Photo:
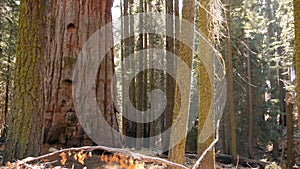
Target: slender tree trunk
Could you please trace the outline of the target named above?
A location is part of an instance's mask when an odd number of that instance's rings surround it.
[[[190,74],[184,71],[182,66],[177,66],[177,73],[176,78],[177,82],[187,82],[184,84],[184,88],[180,89],[176,87],[175,93],[173,113],[173,118],[171,131],[170,142],[169,160],[175,162],[182,164],[184,162],[185,150],[186,137],[188,117],[189,107],[190,86],[191,78]],[[182,14],[183,18],[193,24],[194,22],[194,17],[195,1],[191,0],[184,0],[183,3]],[[192,50],[187,46],[181,43],[180,42],[179,49],[179,56],[186,64],[191,70],[192,67]],[[180,37],[190,44],[188,45],[193,45],[193,32],[187,32],[187,25],[182,24],[181,28],[181,32]],[[181,141],[176,145],[174,143],[178,141]],[[185,111],[185,114],[181,113]],[[179,107],[183,104],[184,106]],[[180,138],[182,140],[177,140]]]
[[[149,81],[150,82],[148,86],[148,93],[151,93],[155,86],[154,70],[152,69],[154,60],[153,62],[154,57],[153,50],[149,52],[149,67],[148,71]],[[150,148],[152,148],[156,147],[155,141],[154,137],[156,133],[155,132],[155,127],[157,123],[156,120],[151,122],[150,121],[149,130],[150,143]],[[149,33],[149,49],[154,48],[154,35],[153,33]],[[149,118],[156,119],[155,114],[155,112],[151,112],[150,116],[152,116]],[[154,12],[152,11],[152,7],[151,5],[147,5],[149,6],[149,12]],[[152,23],[148,23],[150,24],[150,27],[152,27]]]
[[[175,20],[175,31],[174,29],[175,37],[175,53],[177,57],[179,54],[179,47],[180,41],[178,39],[180,35],[180,21],[179,16],[180,18],[179,13],[179,0],[173,0],[175,1],[174,4],[174,10],[175,18],[178,18],[176,19]],[[174,64],[174,70],[176,76],[177,69],[177,65],[176,60]]]
[[[228,147],[228,142],[226,136],[227,128],[225,119],[226,121],[226,118],[227,120],[226,115],[223,115],[221,119],[221,121],[220,125],[222,129],[220,132],[221,135],[220,136],[222,143],[222,149],[224,154],[229,154]]]
[[[130,86],[130,92],[129,94],[131,99],[130,101],[134,108],[137,108],[136,99],[136,83],[135,79],[133,79]],[[130,36],[129,40],[129,44],[130,50],[129,54],[133,54],[135,51],[135,38],[134,36]],[[132,129],[130,130],[131,134],[131,137],[137,137],[137,123],[135,122],[131,122],[131,125]],[[134,19],[132,15],[130,15],[129,25],[130,29],[130,35],[134,35],[135,28],[134,27]],[[132,59],[130,59],[130,64],[131,74],[135,74],[135,72],[136,66],[135,68],[136,61],[135,61]],[[129,0],[130,10],[129,14],[133,14],[133,12],[134,0]],[[129,112],[131,117],[135,117],[136,119],[136,112],[133,108],[133,110],[128,110]],[[131,142],[133,148],[136,144],[135,142]],[[133,141],[135,140],[133,139],[132,139]]]
[[[41,152],[43,140],[43,112],[44,108],[43,81],[43,70],[44,52],[41,47],[44,45],[44,38],[45,33],[44,30],[46,5],[44,1],[27,1],[23,0],[20,4],[19,27],[17,45],[17,54],[16,67],[14,77],[13,103],[6,143],[6,148],[4,154],[4,162],[19,159],[30,156],[38,156]]]
[[[229,136],[230,144],[230,152],[232,156],[234,163],[236,162],[236,155],[237,157],[236,148],[236,133],[235,114],[234,109],[233,90],[233,73],[231,69],[232,69],[232,48],[231,29],[231,19],[230,15],[231,11],[230,4],[231,6],[231,0],[227,0],[228,8],[227,7],[228,10],[226,14],[227,22],[227,37],[228,35],[226,50],[227,62],[228,84],[227,93],[228,97],[227,95],[229,106],[229,114],[230,132]],[[228,66],[229,67],[231,68],[228,69]]]
[[[6,77],[5,92],[5,96],[4,113],[4,123],[5,125],[8,115],[9,100],[10,96],[10,89],[9,91],[10,87],[11,73],[11,54],[10,52],[7,56],[7,66],[6,75],[7,73]],[[10,30],[10,31],[12,35],[12,30]],[[0,57],[2,54],[3,53],[0,53]],[[4,135],[6,134],[4,131]]]
[[[144,65],[143,66],[144,71],[143,72],[143,111],[147,111],[148,107],[147,105],[148,87],[148,70],[147,72],[148,66],[148,55],[147,50],[144,51],[143,61]],[[145,123],[144,126],[144,138],[149,138],[149,129],[150,123]],[[148,35],[146,32],[144,35],[144,49],[149,49],[148,48]],[[145,139],[143,145],[145,148],[149,148],[150,144],[150,143],[149,139]],[[144,12],[146,13],[148,12],[148,8],[147,3],[149,2],[144,1],[143,6],[144,4]],[[145,116],[144,119],[145,121],[147,118],[151,118]]]
[[[175,79],[169,74],[167,74],[166,84],[167,86],[166,91],[167,101],[167,105],[165,113],[165,126],[161,128],[165,131],[172,126],[172,116],[174,104],[175,85]],[[174,38],[175,40],[173,27],[174,25],[174,19],[167,16],[166,21],[166,31],[172,36],[167,36],[166,39],[166,51],[172,53],[167,53],[166,58],[167,72],[172,73],[174,72],[175,64],[173,59],[171,58],[175,51],[174,48]],[[163,150],[167,150],[169,146],[170,138],[170,133],[168,133],[162,138],[162,142]],[[173,0],[168,0],[170,1],[166,1],[166,14],[168,15],[172,15],[173,17]]]
[[[299,108],[300,108],[300,72],[300,0],[293,0],[294,10],[294,15],[295,39],[295,53],[296,71],[296,84],[298,84],[296,88],[296,89],[298,100],[297,105],[298,103],[298,126],[299,132],[300,130],[300,112]],[[299,133],[299,138],[300,136],[300,132]]]
[[[136,79],[137,78],[136,84],[137,82],[136,89],[136,99],[137,107],[138,111],[143,111],[143,76],[142,72],[138,72]],[[137,138],[136,147],[137,149],[141,149],[143,145],[143,123],[137,123],[137,131],[136,129],[137,134]],[[143,38],[143,34],[139,34],[138,43],[138,44],[137,48],[140,50],[138,66],[140,71],[143,67],[143,59],[144,55],[142,51],[143,49],[143,42],[144,42]],[[143,18],[141,14],[139,17],[139,31],[142,32],[143,28]],[[143,0],[139,0],[139,12],[143,12]],[[139,121],[141,121],[143,117],[142,114],[138,113],[136,114],[138,122]]]
[[[248,50],[247,52],[247,64],[248,82],[248,97],[249,115],[248,132],[248,154],[249,158],[253,159],[254,158],[253,151],[253,113],[252,92],[252,88],[251,83],[252,85],[251,74],[251,60],[250,55]]]
[[[125,76],[125,61],[126,49],[124,37],[125,35],[125,27],[127,24],[127,31],[128,29],[128,20],[124,19],[122,19],[121,22],[121,40],[122,38],[121,45],[121,83],[121,93],[122,113],[122,134],[125,135],[126,135],[126,126],[127,120],[125,117],[126,114],[127,116],[126,105],[124,101],[125,96],[128,96],[126,95],[125,94],[125,85],[124,85],[126,81]],[[120,3],[120,7],[121,17],[125,17],[125,10],[127,10],[128,6],[126,9],[125,6],[126,0],[124,0],[124,2],[121,0]],[[126,142],[125,138],[122,138],[122,140],[125,146],[126,146]]]
[[[286,110],[287,128],[287,163],[287,167],[288,169],[292,169],[295,163],[295,159],[294,144],[294,139],[293,137],[294,133],[294,129],[293,112],[293,100],[292,96],[290,92],[286,92]]]
[[[130,40],[131,40],[128,36],[129,34],[129,30],[130,26],[129,25],[129,21],[131,25],[131,23],[130,19],[131,19],[128,15],[129,11],[128,4],[129,4],[128,0],[124,0],[124,17],[125,15],[124,24],[124,37],[128,37],[124,39],[124,53],[123,60],[129,56],[131,52],[131,47],[134,44],[130,45]],[[127,87],[131,87],[129,86],[125,86],[125,83],[128,77],[127,76],[128,70],[124,70],[122,73],[123,78],[122,76],[123,81],[122,86],[122,90],[124,93],[123,97],[122,106],[124,106],[124,110],[123,111],[124,115],[131,116],[133,115],[127,104],[131,104],[132,102],[131,103],[127,103],[127,100],[123,100],[133,91],[131,90],[130,89],[128,94],[128,89],[124,88]],[[123,118],[123,127],[124,135],[125,135],[129,137],[135,137],[135,123],[125,118]],[[130,142],[133,140],[126,138],[125,142],[125,146],[132,147],[134,146],[134,143]],[[130,59],[127,59],[124,64],[125,68],[131,67],[130,66]]]

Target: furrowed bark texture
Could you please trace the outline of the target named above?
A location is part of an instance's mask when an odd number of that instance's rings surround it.
[[[170,161],[175,162],[181,164],[184,162],[185,152],[185,147],[187,128],[188,116],[189,106],[189,102],[190,86],[191,78],[188,73],[184,70],[182,66],[178,66],[177,71],[176,78],[177,82],[186,82],[180,90],[177,86],[175,92],[172,127],[171,126],[170,145],[170,150],[168,156]],[[188,32],[189,28],[189,25],[181,24],[181,39],[188,43],[188,46],[180,42],[179,47],[179,56],[186,64],[191,70],[192,67],[192,57],[193,57],[191,48],[189,46],[191,45],[193,45],[193,32]],[[183,1],[182,15],[184,19],[192,24],[194,23],[194,16],[195,2],[192,0]],[[180,142],[175,145],[178,140]]]
[[[45,96],[46,100],[45,119],[45,141],[49,143],[59,142],[59,143],[71,146],[89,145],[93,142],[86,136],[77,119],[72,98],[72,74],[77,57],[83,46],[90,36],[105,25],[111,21],[111,9],[113,2],[112,0],[99,1],[93,0],[72,0],[70,1],[51,1],[50,6],[49,14],[47,18],[47,48],[45,80]],[[112,80],[114,71],[113,66],[113,52],[111,48],[101,63],[98,71],[98,75],[95,90],[100,111],[104,113],[105,118],[114,129],[118,128],[113,105],[112,92]],[[112,44],[112,31],[109,27],[104,35],[99,37],[100,44],[98,44],[100,49],[106,49]],[[113,139],[113,135],[108,134],[109,139]],[[112,143],[112,146],[119,143]],[[110,131],[101,131],[106,133]]]
[[[209,113],[211,105],[212,92],[212,88],[209,77],[208,73],[203,63],[204,62],[199,62],[199,65],[197,65],[197,69],[199,85],[199,91],[198,93],[199,97],[199,101],[198,120],[199,118],[198,125],[198,133],[197,154],[199,158],[215,138],[214,137],[213,131],[210,137],[205,141],[204,142],[200,141],[201,133],[203,129],[205,121],[209,118],[209,125],[210,125],[212,129],[214,125],[213,120],[214,119],[209,117]],[[210,5],[209,7],[210,0],[199,0],[199,2],[202,6],[203,7],[199,7],[198,15],[199,19],[199,29],[208,39],[209,37],[209,17],[207,11],[211,10],[210,9]],[[200,165],[200,168],[207,169],[211,168],[215,168],[214,149],[212,149],[207,153]]]
[[[42,67],[44,54],[41,47],[44,43],[44,31],[43,27],[44,23],[44,12],[45,10],[44,5],[45,1],[41,0],[34,0],[30,1],[22,0],[20,4],[19,27],[17,43],[16,65],[14,77],[14,87],[13,92],[14,96],[13,101],[13,105],[9,123],[9,128],[6,143],[6,148],[4,154],[4,162],[31,156],[37,156],[40,154],[42,146],[43,128],[43,111],[44,107],[43,98],[43,87],[42,80],[43,71]]]

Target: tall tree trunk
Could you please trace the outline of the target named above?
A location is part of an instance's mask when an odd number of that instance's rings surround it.
[[[22,0],[20,4],[19,27],[17,45],[17,54],[16,67],[14,77],[14,87],[13,94],[14,94],[12,111],[9,123],[9,128],[6,143],[6,148],[4,154],[4,162],[19,159],[30,156],[38,156],[41,152],[43,140],[43,111],[44,107],[43,82],[43,61],[44,52],[42,48],[45,42],[43,38],[45,34],[44,29],[45,19],[45,1],[28,1]]]
[[[143,64],[144,62],[143,69],[144,69],[143,74],[143,111],[147,111],[148,108],[147,103],[148,90],[147,90],[149,85],[148,84],[148,70],[147,72],[148,66],[148,51],[147,53],[148,45],[148,35],[146,32],[144,35],[144,49],[147,49],[144,51]],[[149,138],[149,131],[150,123],[144,123],[144,138]],[[143,143],[145,148],[149,148],[150,146],[150,141],[149,139],[145,139]],[[148,7],[147,3],[149,2],[144,1],[144,13],[147,13],[148,11]],[[150,117],[145,116],[144,119],[145,120],[152,117],[148,116]]]
[[[212,91],[213,86],[211,85],[208,73],[202,61],[197,66],[198,79],[199,83],[199,89],[198,93],[199,97],[198,112],[198,131],[197,154],[199,158],[209,146],[214,139],[214,135],[212,131],[211,135],[205,141],[201,140],[201,133],[203,132],[205,121],[209,120],[208,124],[212,129],[214,125],[212,116],[214,112],[210,112],[211,103],[213,94]],[[210,0],[197,0],[201,5],[198,10],[199,26],[199,30],[209,39],[209,19],[208,12],[206,12],[210,10]],[[200,165],[200,168],[205,169],[215,168],[214,151],[213,147],[206,155]],[[212,66],[214,65],[209,65]]]
[[[182,164],[184,162],[185,148],[187,128],[188,117],[189,107],[190,85],[191,81],[191,72],[185,72],[182,66],[177,66],[177,70],[176,79],[177,82],[186,82],[180,90],[177,86],[175,92],[173,114],[173,118],[171,130],[170,143],[169,160],[175,162]],[[184,0],[183,3],[182,14],[182,18],[188,21],[192,24],[194,24],[195,1],[191,0]],[[183,60],[191,71],[192,68],[192,49],[182,43],[180,43],[179,48],[179,53],[178,57]],[[193,32],[189,32],[190,30],[189,25],[181,24],[181,31],[180,35],[182,41],[188,42],[188,45],[193,45]],[[180,142],[175,145],[178,140]]]
[[[249,158],[254,158],[253,151],[253,111],[252,94],[252,88],[251,83],[252,85],[251,72],[251,60],[250,55],[248,50],[247,53],[247,65],[248,81],[248,97],[249,115],[248,132],[248,154]]]
[[[152,50],[150,51],[149,52],[149,65],[148,74],[150,84],[149,82],[148,86],[148,93],[152,93],[150,92],[155,88],[155,84],[156,84],[154,80],[155,80],[154,71],[152,68],[153,68],[154,60],[153,62],[154,56],[153,50]],[[156,133],[155,131],[155,127],[157,123],[157,121],[155,120],[151,122],[150,121],[149,130],[150,143],[150,148],[152,148],[156,147],[155,142],[155,141],[154,137]],[[153,33],[149,33],[149,47],[150,49],[154,48],[154,44],[155,38]],[[155,112],[151,112],[150,117],[152,119],[156,119],[155,114]],[[150,14],[152,11],[153,13],[152,5],[148,5]],[[152,23],[149,23],[151,28],[153,26]]]
[[[143,74],[142,72],[138,72],[136,82],[137,83],[136,88],[136,99],[137,107],[138,111],[143,111]],[[138,47],[137,45],[138,50],[140,50],[138,66],[139,66],[139,70],[142,70],[143,66],[143,59],[144,55],[143,50],[143,42],[144,42],[143,38],[143,34],[139,34],[138,41]],[[137,131],[136,129],[137,134],[137,138],[136,147],[137,149],[141,149],[143,145],[143,123],[137,123]],[[139,31],[142,32],[143,28],[143,19],[142,14],[139,17]],[[143,0],[139,0],[139,9],[141,13],[143,12]],[[140,113],[136,113],[137,119],[139,121],[141,121],[143,117],[144,116]]]
[[[7,58],[7,63],[6,78],[5,91],[5,95],[4,112],[4,123],[8,122],[6,121],[8,116],[9,99],[10,97],[10,86],[11,82],[10,84],[11,78],[11,53],[8,53]],[[10,30],[11,35],[12,34],[12,30]],[[3,53],[0,53],[0,57],[2,54]],[[4,135],[6,134],[4,131]]]
[[[133,19],[130,15],[129,17],[128,14],[131,14],[131,9],[132,7],[129,8],[129,2],[128,0],[124,0],[124,17],[125,15],[124,24],[124,36],[129,38],[125,38],[124,43],[124,59],[128,57],[133,51],[134,49],[134,45],[132,41],[132,37],[128,37],[130,32],[132,32],[133,26]],[[123,118],[123,130],[125,135],[127,136],[125,142],[125,146],[132,147],[136,144],[132,142],[134,140],[127,137],[135,137],[136,130],[135,127],[136,126],[135,122],[129,120],[125,118]],[[122,86],[124,94],[123,96],[124,98],[129,95],[132,100],[131,101],[132,104],[135,104],[134,100],[136,100],[132,97],[136,96],[134,94],[135,89],[134,84],[135,86],[135,82],[132,82],[133,86],[125,86],[125,83],[127,78],[128,70],[124,70],[127,72],[122,72],[123,74],[123,81]],[[135,116],[134,112],[132,110],[128,110],[130,109],[124,101],[126,100],[123,100],[122,105],[122,106],[124,106],[123,114],[127,116]],[[132,64],[130,59],[126,59],[126,60],[124,64],[125,68],[132,68],[131,64]],[[130,87],[130,90],[126,89],[126,87]],[[129,91],[129,93],[126,92]]]
[[[111,14],[112,0],[98,1],[87,0],[83,1],[52,1],[48,4],[50,9],[48,23],[47,35],[48,39],[45,70],[45,96],[46,100],[45,115],[45,141],[51,143],[57,142],[71,146],[89,145],[93,143],[84,132],[79,123],[78,125],[72,97],[72,75],[77,56],[84,44],[92,34],[111,21]],[[105,112],[103,116],[113,128],[117,129],[118,127],[116,120],[116,116],[114,112],[111,87],[113,82],[113,53],[111,49],[106,55],[99,67],[95,92],[98,104],[101,112]],[[105,43],[112,43],[112,31],[108,29],[105,35],[100,37],[100,47],[105,50],[112,44]],[[113,135],[107,134],[108,139],[113,139]],[[112,146],[119,143],[111,141]],[[104,131],[106,134],[108,131]]]
[[[290,92],[286,92],[286,110],[287,128],[287,163],[287,167],[288,169],[292,169],[295,163],[295,159],[294,144],[294,139],[293,137],[294,133],[294,129],[293,112],[293,100],[292,96]]]
[[[229,137],[230,143],[230,152],[232,156],[234,163],[236,162],[236,128],[235,119],[233,91],[233,72],[232,67],[233,69],[232,60],[232,54],[233,56],[232,48],[231,29],[231,15],[230,17],[231,10],[230,6],[231,4],[231,0],[227,0],[228,8],[227,7],[228,10],[226,14],[227,22],[227,36],[228,36],[226,48],[226,52],[227,60],[226,58],[227,64],[226,68],[228,75],[228,82],[227,95],[227,99],[229,106],[229,112],[230,132]]]
[[[135,28],[134,26],[135,24],[134,17],[131,15],[135,13],[134,12],[133,5],[134,7],[134,0],[129,0],[130,10],[130,18],[129,23],[130,31],[130,35],[134,35]],[[136,83],[135,79],[133,79],[130,86],[130,92],[129,94],[131,99],[130,101],[134,108],[138,107],[137,106],[136,101]],[[129,40],[129,44],[130,50],[129,54],[133,54],[135,51],[135,38],[134,36],[130,36]],[[135,122],[131,122],[131,125],[132,129],[130,130],[131,136],[135,138],[137,135],[137,123]],[[135,71],[136,67],[135,66],[136,62],[132,59],[130,59],[130,64],[131,74],[135,74]],[[130,114],[131,117],[135,117],[136,119],[136,113],[135,109],[131,110],[128,110]],[[131,143],[133,148],[136,145],[135,140],[136,139],[130,139],[134,142]]]
[[[170,72],[165,76],[167,76],[166,83],[167,89],[166,87],[167,106],[165,112],[165,126],[161,128],[165,131],[172,126],[172,116],[174,104],[175,85],[176,85],[174,77],[171,76],[170,73],[172,73],[174,74],[175,70],[175,66],[174,59],[171,58],[175,51],[174,48],[174,38],[175,40],[173,27],[174,25],[174,17],[172,17],[173,18],[167,16],[166,21],[166,31],[172,36],[167,36],[166,39],[166,52],[167,50],[166,58],[167,72]],[[162,139],[162,144],[163,150],[167,150],[169,146],[170,137],[170,133],[167,133]],[[171,15],[173,16],[173,0],[168,0],[165,5],[166,7],[166,13],[167,15]]]
[[[97,80],[96,87],[97,99],[99,107],[105,119],[112,129],[109,131],[102,129],[102,130],[107,140],[101,140],[102,143],[98,142],[96,143],[103,144],[109,146],[116,147],[120,147],[121,145],[120,139],[118,135],[113,133],[113,130],[119,131],[119,127],[114,106],[112,88],[114,81],[113,82],[114,70],[114,55],[112,47],[113,45],[113,36],[112,27],[107,27],[105,30],[105,34],[104,38],[100,41],[105,47],[105,51],[108,51],[105,58],[100,65],[98,77],[98,82]],[[113,0],[100,1],[100,28],[106,26],[106,24],[111,23],[112,21],[111,9],[113,4]],[[111,141],[109,144],[106,141],[108,140]],[[104,92],[104,97],[102,96]]]
[[[297,86],[296,89],[298,100],[298,126],[300,132],[300,129],[300,112],[299,108],[300,108],[300,72],[300,0],[293,0],[294,12],[295,37],[295,52],[296,70],[296,82]],[[299,131],[299,136],[300,138],[300,133]]]
[[[122,134],[125,135],[126,135],[126,127],[127,119],[125,118],[126,114],[127,116],[126,105],[124,101],[125,96],[128,96],[126,95],[125,94],[125,85],[124,85],[126,80],[125,77],[125,61],[126,49],[124,37],[125,37],[125,27],[127,27],[127,32],[128,30],[128,20],[126,19],[125,18],[125,14],[127,12],[128,4],[127,5],[127,9],[125,4],[129,2],[125,0],[124,1],[120,1],[120,9],[121,17],[124,17],[124,19],[121,20],[121,40],[122,38],[121,45],[121,84],[121,94],[122,116]],[[126,141],[125,138],[122,138],[123,144],[126,145]],[[125,11],[126,9],[126,12]]]

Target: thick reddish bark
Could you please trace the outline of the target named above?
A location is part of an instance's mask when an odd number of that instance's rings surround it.
[[[73,0],[71,1],[51,1],[49,11],[47,30],[48,43],[46,56],[45,87],[46,104],[45,115],[45,141],[50,143],[57,142],[71,146],[79,146],[93,143],[85,134],[77,120],[72,97],[72,74],[77,57],[84,44],[92,34],[111,21],[111,14],[112,0],[101,1],[85,0]],[[100,65],[96,90],[98,104],[101,112],[105,112],[105,117],[114,128],[117,128],[117,124],[115,114],[113,107],[112,93],[111,89],[113,73],[113,53],[111,49],[104,60]],[[108,46],[106,43],[112,43],[112,32],[110,31],[100,39],[101,45]]]

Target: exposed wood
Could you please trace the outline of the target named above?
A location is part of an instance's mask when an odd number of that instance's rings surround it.
[[[138,160],[144,162],[153,162],[161,164],[164,164],[170,167],[174,167],[184,169],[188,169],[188,168],[180,164],[175,163],[161,158],[156,157],[152,157],[144,155],[139,153],[135,153],[125,149],[121,149],[108,147],[104,146],[83,146],[85,147],[72,148],[62,149],[58,151],[46,154],[41,156],[35,157],[28,157],[22,160],[15,162],[17,163],[22,166],[22,165],[26,166],[29,163],[36,162],[43,159],[48,158],[55,155],[63,153],[74,152],[86,151],[89,152],[96,150],[102,150],[120,155],[124,156],[131,157],[135,160]]]

